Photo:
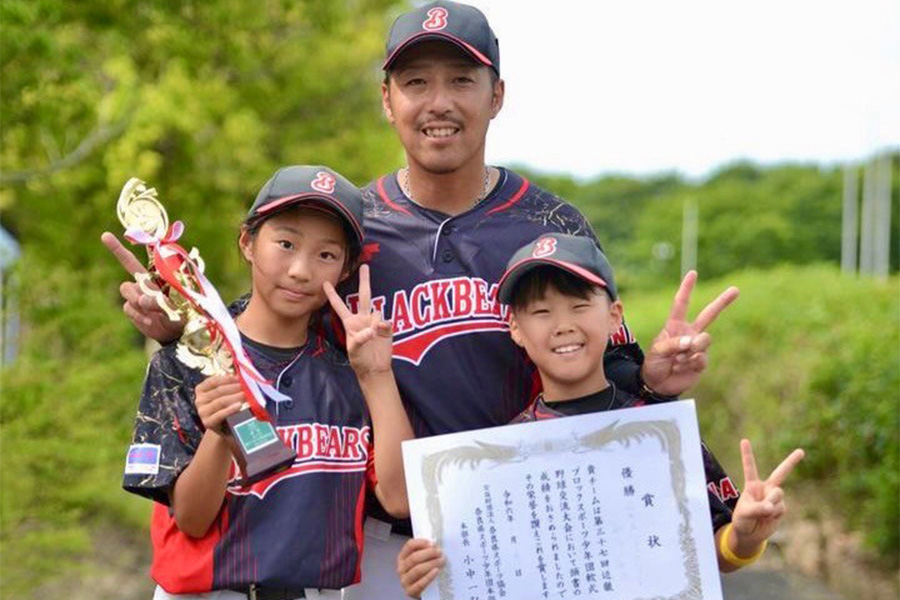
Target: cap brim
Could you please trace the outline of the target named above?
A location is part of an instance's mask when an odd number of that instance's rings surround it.
[[[494,67],[493,62],[486,56],[474,47],[458,37],[446,32],[440,32],[424,31],[415,34],[409,37],[396,47],[383,63],[382,69],[386,71],[390,69],[392,65],[403,51],[420,42],[432,39],[437,39],[450,42],[458,47],[472,57],[475,61],[490,67]]]
[[[361,247],[364,237],[362,226],[358,219],[338,200],[325,194],[315,193],[306,193],[297,195],[282,197],[256,208],[255,215],[260,216],[270,214],[274,211],[296,205],[305,204],[314,209],[335,213],[351,224],[351,228],[356,236],[355,242]],[[324,204],[327,208],[316,207],[316,202]]]
[[[559,268],[600,287],[607,288],[607,284],[605,280],[593,273],[575,264],[565,261],[557,260],[550,258],[542,258],[528,257],[518,262],[506,271],[498,283],[498,298],[500,302],[507,305],[511,304],[512,298],[512,292],[517,282],[529,272],[541,266],[551,266]]]

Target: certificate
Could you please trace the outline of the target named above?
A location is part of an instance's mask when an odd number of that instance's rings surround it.
[[[694,401],[683,401],[436,436],[402,443],[414,535],[434,540],[448,559],[437,580],[424,591],[424,600],[574,599],[583,600],[722,600]]]

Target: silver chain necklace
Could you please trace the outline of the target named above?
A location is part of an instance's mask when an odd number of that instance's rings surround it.
[[[409,167],[404,167],[401,171],[401,176],[399,179],[401,189],[406,196],[412,201],[417,204],[420,204],[413,196],[410,190],[409,173]],[[469,208],[476,206],[480,202],[489,194],[490,174],[490,168],[486,166],[484,168],[484,179],[483,188],[480,194],[473,201]]]

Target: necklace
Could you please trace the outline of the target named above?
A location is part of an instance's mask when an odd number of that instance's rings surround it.
[[[402,191],[410,200],[417,204],[419,204],[412,194],[410,190],[409,171],[409,167],[404,167],[401,171],[400,176],[398,179]],[[483,187],[481,193],[477,196],[469,207],[470,208],[474,207],[488,195],[490,182],[490,168],[486,166],[484,168],[484,178]]]

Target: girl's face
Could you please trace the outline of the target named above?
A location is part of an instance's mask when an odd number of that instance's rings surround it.
[[[327,299],[322,288],[325,280],[337,285],[346,275],[345,265],[348,254],[347,242],[344,231],[337,217],[319,211],[300,208],[273,216],[264,222],[254,237],[244,228],[240,238],[241,251],[251,266],[253,293],[277,318],[290,320],[308,316],[323,306]]]

